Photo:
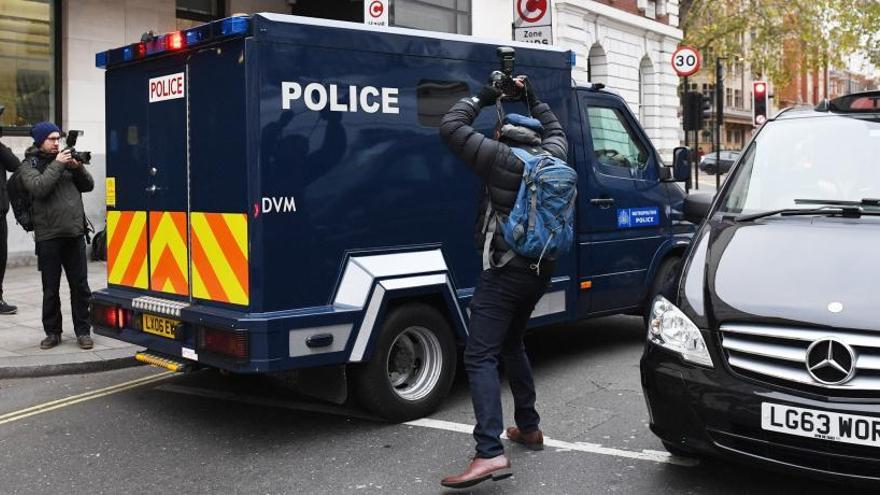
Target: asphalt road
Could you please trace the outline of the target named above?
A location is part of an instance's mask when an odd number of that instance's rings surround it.
[[[224,376],[210,371],[176,376],[154,368],[142,367],[95,374],[0,381],[0,494],[161,492],[170,493],[334,493],[445,493],[438,480],[463,468],[474,449],[469,431],[473,422],[465,377],[459,376],[450,397],[434,416],[408,424],[390,424],[372,419],[362,411],[307,400],[291,392],[280,380]],[[535,373],[544,433],[553,440],[546,450],[534,453],[510,444],[508,450],[515,473],[511,480],[482,483],[469,493],[626,494],[763,494],[856,492],[850,487],[826,484],[719,461],[696,461],[669,457],[647,428],[647,415],[638,377],[638,361],[644,341],[640,317],[615,317],[534,332],[526,341]],[[512,410],[508,395],[504,410]]]

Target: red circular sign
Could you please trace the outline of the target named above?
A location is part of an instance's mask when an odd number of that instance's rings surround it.
[[[672,65],[675,72],[681,77],[687,77],[694,74],[699,71],[702,63],[701,55],[698,50],[690,46],[682,45],[672,55]]]
[[[519,17],[524,21],[530,23],[534,23],[540,21],[547,12],[547,0],[517,0],[517,9]]]
[[[371,16],[375,18],[380,17],[383,13],[385,8],[383,2],[380,0],[375,0],[370,4],[369,11]]]

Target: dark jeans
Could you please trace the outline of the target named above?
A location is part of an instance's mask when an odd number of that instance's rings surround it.
[[[0,240],[0,300],[3,300],[3,282],[5,275],[7,261],[8,241],[8,227],[6,217],[6,212],[0,214]],[[1,169],[0,173],[5,173]]]
[[[38,267],[42,276],[43,298],[43,323],[45,334],[60,334],[62,330],[62,317],[59,291],[62,268],[66,275],[71,294],[71,306],[75,335],[80,336],[90,334],[89,312],[89,301],[91,294],[87,277],[87,261],[84,238],[80,236],[71,238],[58,238],[38,242],[36,248],[38,259]]]
[[[503,447],[499,438],[503,428],[502,408],[500,395],[499,356],[503,359],[514,401],[515,411],[514,417],[517,427],[524,432],[537,430],[540,418],[535,408],[536,395],[530,364],[524,348],[523,338],[531,313],[548,286],[550,273],[538,275],[527,270],[508,266],[483,271],[470,306],[471,312],[468,339],[464,355],[464,363],[468,376],[476,422],[473,434],[476,441],[476,457],[489,458],[503,454]]]

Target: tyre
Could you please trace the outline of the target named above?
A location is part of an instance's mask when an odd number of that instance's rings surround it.
[[[656,272],[645,304],[644,315],[645,324],[647,325],[649,321],[651,308],[653,301],[656,296],[661,295],[672,302],[675,295],[676,285],[681,269],[681,257],[677,256],[672,256],[663,260]]]
[[[386,317],[375,349],[369,361],[353,369],[353,379],[356,395],[363,406],[374,414],[391,421],[404,421],[426,416],[435,410],[447,394],[452,384],[456,366],[456,350],[451,328],[442,314],[433,307],[426,304],[414,303],[395,308]]]

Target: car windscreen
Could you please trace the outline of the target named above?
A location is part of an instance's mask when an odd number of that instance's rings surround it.
[[[835,201],[859,201],[866,198],[880,198],[880,122],[876,119],[842,117],[804,118],[772,121],[764,127],[746,152],[719,206],[719,212],[747,213],[797,207],[795,200],[804,198]]]

